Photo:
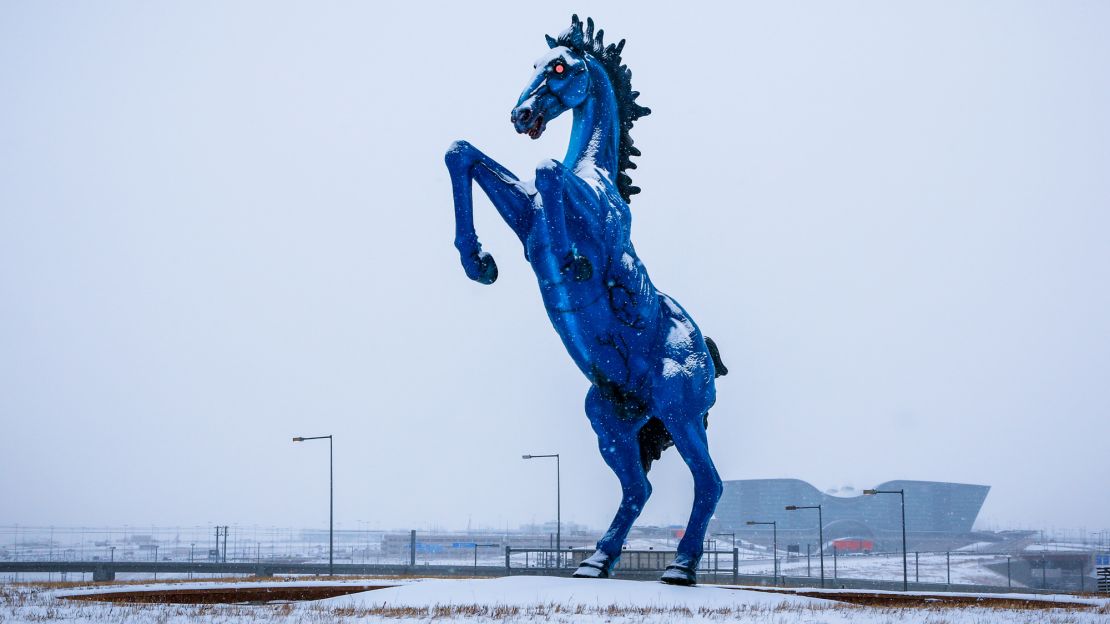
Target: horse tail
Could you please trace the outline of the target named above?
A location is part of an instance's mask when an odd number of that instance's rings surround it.
[[[728,370],[721,358],[719,350],[715,342],[706,335],[705,340],[707,347],[715,368],[715,377],[722,377],[728,374]]]

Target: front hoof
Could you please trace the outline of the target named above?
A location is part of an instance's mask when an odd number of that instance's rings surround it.
[[[464,270],[469,278],[482,284],[487,285],[494,283],[498,276],[498,269],[493,257],[487,252],[481,251],[467,256],[463,256],[463,262]]]
[[[498,276],[498,271],[496,263],[492,255],[485,252],[481,252],[478,257],[479,271],[478,282],[487,285],[494,283]]]
[[[687,586],[691,586],[696,585],[696,573],[691,569],[685,566],[672,564],[667,567],[660,580],[665,583],[674,585]]]
[[[579,564],[579,566],[572,576],[576,578],[610,578],[610,570],[617,561],[601,550],[597,550],[594,554]]]

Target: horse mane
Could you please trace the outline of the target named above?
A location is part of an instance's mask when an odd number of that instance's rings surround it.
[[[635,102],[640,93],[631,89],[631,72],[626,65],[622,65],[621,53],[625,44],[624,38],[616,44],[605,45],[603,41],[604,30],[598,29],[595,36],[593,18],[587,18],[584,29],[581,21],[576,14],[572,16],[571,26],[555,38],[545,36],[549,47],[564,46],[580,54],[592,56],[605,70],[615,93],[620,124],[620,130],[617,187],[624,200],[630,202],[631,196],[642,191],[639,187],[633,185],[630,176],[624,171],[637,168],[631,160],[632,156],[640,156],[641,152],[633,144],[630,131],[635,121],[651,112],[649,108],[641,106]]]

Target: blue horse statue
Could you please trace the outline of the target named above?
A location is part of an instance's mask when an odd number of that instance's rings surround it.
[[[667,447],[675,446],[694,476],[695,496],[690,520],[675,557],[662,576],[664,583],[695,585],[704,536],[723,487],[709,453],[706,434],[708,411],[715,401],[715,377],[728,373],[713,342],[702,334],[687,312],[673,299],[656,289],[631,244],[629,198],[639,191],[624,171],[635,168],[630,157],[640,155],[629,134],[634,121],[651,112],[635,102],[638,94],[630,88],[631,71],[620,60],[625,41],[605,45],[603,31],[573,15],[571,26],[556,38],[546,37],[550,50],[534,64],[535,72],[510,115],[517,132],[538,140],[549,121],[572,109],[573,130],[565,160],[546,160],[537,167],[534,181],[524,181],[465,141],[454,142],[444,157],[452,182],[456,222],[456,244],[467,277],[486,285],[498,278],[494,257],[483,251],[473,225],[472,181],[479,185],[524,246],[524,255],[536,274],[548,316],[576,365],[592,384],[585,399],[585,410],[599,441],[600,453],[621,482],[623,497],[612,524],[597,544],[596,552],[578,566],[575,577],[606,578],[619,558],[627,534],[652,492],[646,473]]]

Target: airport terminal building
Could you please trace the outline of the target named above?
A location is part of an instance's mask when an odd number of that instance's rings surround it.
[[[862,539],[874,541],[878,550],[901,548],[901,501],[897,494],[866,495],[849,487],[825,493],[806,482],[796,479],[752,479],[727,481],[715,515],[715,531],[731,533],[758,543],[769,542],[773,527],[765,525],[748,526],[747,521],[776,521],[780,544],[813,544],[816,548],[818,516],[817,510],[785,511],[785,506],[821,506],[825,544],[838,539]],[[977,516],[989,491],[990,486],[928,481],[895,480],[875,486],[876,490],[905,490],[907,540],[910,549],[931,550],[953,548],[968,542]]]

